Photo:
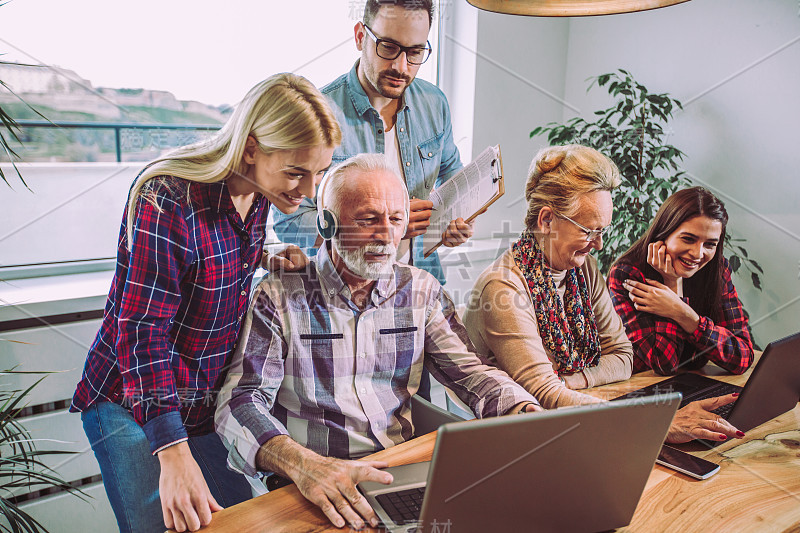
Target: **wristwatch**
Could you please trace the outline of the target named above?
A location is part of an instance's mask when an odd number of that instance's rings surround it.
[[[528,405],[537,405],[532,402],[526,402],[519,410],[517,413],[518,414],[523,414],[527,412],[526,409]]]

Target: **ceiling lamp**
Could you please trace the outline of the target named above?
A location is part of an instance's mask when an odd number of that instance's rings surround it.
[[[500,13],[519,15],[561,17],[600,15],[625,13],[648,10],[664,7],[688,1],[689,0],[467,0],[470,4],[484,10]]]

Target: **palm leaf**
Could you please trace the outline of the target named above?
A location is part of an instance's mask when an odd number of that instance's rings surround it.
[[[41,460],[47,456],[73,454],[78,452],[55,450],[36,450],[35,442],[42,442],[46,439],[32,439],[28,431],[17,421],[17,417],[24,407],[24,403],[30,392],[47,376],[43,376],[25,389],[0,391],[0,448],[3,452],[0,456],[0,531],[27,533],[36,533],[47,532],[46,528],[14,503],[13,497],[15,489],[29,489],[38,485],[44,488],[56,488],[74,495],[87,502],[88,495],[61,478],[56,472]],[[45,374],[50,372],[35,372],[17,371],[16,367],[5,371],[0,371],[0,375],[15,374]]]
[[[0,129],[0,146],[10,161],[18,177],[24,186],[30,190],[30,188],[25,181],[16,164],[19,157],[11,146],[12,140],[22,145],[22,142],[17,132],[20,132],[20,125],[0,106],[0,123],[7,134],[5,136]],[[4,82],[0,79],[0,86],[5,89],[43,119],[54,125],[47,117],[34,108],[18,95]],[[0,178],[10,187],[12,187],[1,167],[0,170]],[[0,2],[0,6],[4,5]]]

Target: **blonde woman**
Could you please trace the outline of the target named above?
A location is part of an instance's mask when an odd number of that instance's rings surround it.
[[[304,197],[311,197],[341,139],[340,129],[324,97],[304,78],[291,74],[278,74],[258,84],[246,95],[228,122],[211,140],[180,149],[149,164],[133,183],[120,232],[117,263],[102,324],[90,351],[70,409],[81,412],[83,425],[99,463],[105,487],[121,531],[196,530],[210,522],[212,512],[250,497],[249,485],[242,476],[226,469],[226,450],[213,429],[216,402],[247,305],[253,272],[261,261],[267,215],[271,204],[284,213],[294,212]]]
[[[512,246],[481,274],[473,290],[464,318],[470,338],[478,351],[510,375],[547,409],[601,401],[578,390],[628,379],[632,373],[633,349],[591,252],[602,247],[603,236],[612,219],[613,206],[610,192],[620,184],[619,170],[608,158],[593,149],[578,145],[543,148],[532,162],[526,187],[528,206],[525,231]],[[732,395],[689,404],[678,411],[667,438],[668,442],[684,442],[697,438],[723,440],[744,435],[709,411],[736,399]]]

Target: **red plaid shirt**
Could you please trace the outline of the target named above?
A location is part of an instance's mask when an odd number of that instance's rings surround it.
[[[89,352],[82,377],[72,400],[71,411],[80,411],[96,403],[110,401],[128,407],[136,421],[143,427],[154,453],[191,435],[203,435],[214,431],[213,419],[217,394],[224,380],[239,330],[240,321],[247,310],[252,276],[260,262],[269,203],[258,194],[245,224],[236,211],[225,183],[192,183],[176,178],[167,178],[167,185],[155,181],[152,188],[160,210],[147,201],[139,200],[131,250],[126,249],[126,213],[119,236],[116,270],[112,282],[101,327]]]
[[[710,318],[701,316],[697,330],[688,334],[673,320],[635,309],[623,284],[626,278],[645,283],[645,276],[638,268],[628,264],[618,264],[609,271],[608,284],[616,310],[622,319],[628,336],[634,347],[634,372],[652,369],[660,375],[674,374],[679,370],[691,370],[700,368],[710,361],[736,375],[746,371],[753,362],[753,347],[747,319],[731,279],[731,270],[725,260],[723,272],[723,292],[721,304],[721,321],[715,324]],[[687,298],[682,299],[691,306]]]

